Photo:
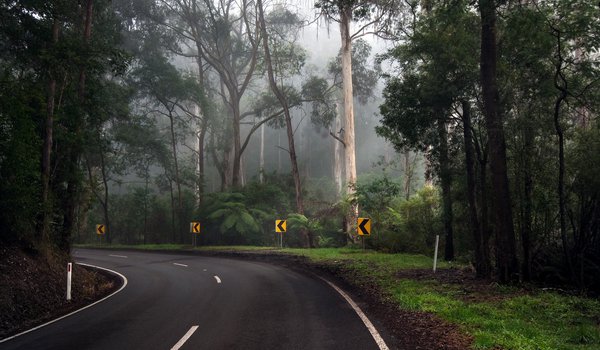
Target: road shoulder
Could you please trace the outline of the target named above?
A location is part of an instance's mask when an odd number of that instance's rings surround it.
[[[110,272],[76,264],[73,265],[72,301],[66,301],[66,257],[46,257],[39,255],[32,255],[17,249],[2,248],[0,252],[0,301],[0,340],[4,339],[40,325],[84,307],[104,298],[119,289],[123,283],[122,279]]]

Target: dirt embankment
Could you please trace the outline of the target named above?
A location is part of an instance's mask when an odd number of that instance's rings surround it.
[[[69,257],[51,256],[33,253],[29,254],[17,248],[0,247],[0,339],[23,331],[79,308],[109,294],[121,284],[120,279],[108,274],[73,264],[72,301],[66,301],[66,265]]]

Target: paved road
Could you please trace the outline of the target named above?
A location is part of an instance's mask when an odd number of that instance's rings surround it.
[[[347,302],[334,290],[323,281],[285,268],[263,263],[220,258],[154,253],[77,249],[73,254],[76,261],[112,269],[126,276],[128,284],[121,292],[103,302],[60,321],[1,344],[0,349],[168,349],[185,340],[180,349],[379,349],[365,325]]]

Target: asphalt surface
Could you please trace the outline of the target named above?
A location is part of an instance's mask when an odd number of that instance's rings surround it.
[[[347,302],[322,280],[281,267],[263,263],[222,258],[156,253],[76,249],[73,254],[76,261],[108,268],[124,275],[128,281],[127,286],[113,297],[67,318],[1,344],[0,349],[170,349],[179,344],[184,349],[379,349],[365,325]]]

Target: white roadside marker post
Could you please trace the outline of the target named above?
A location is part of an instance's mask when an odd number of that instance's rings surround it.
[[[71,299],[71,290],[72,272],[72,263],[68,263],[67,266],[67,292],[66,297],[67,301],[70,301]]]
[[[434,255],[433,270],[434,274],[436,272],[437,264],[438,249],[439,241],[439,235],[436,235],[435,248]]]

